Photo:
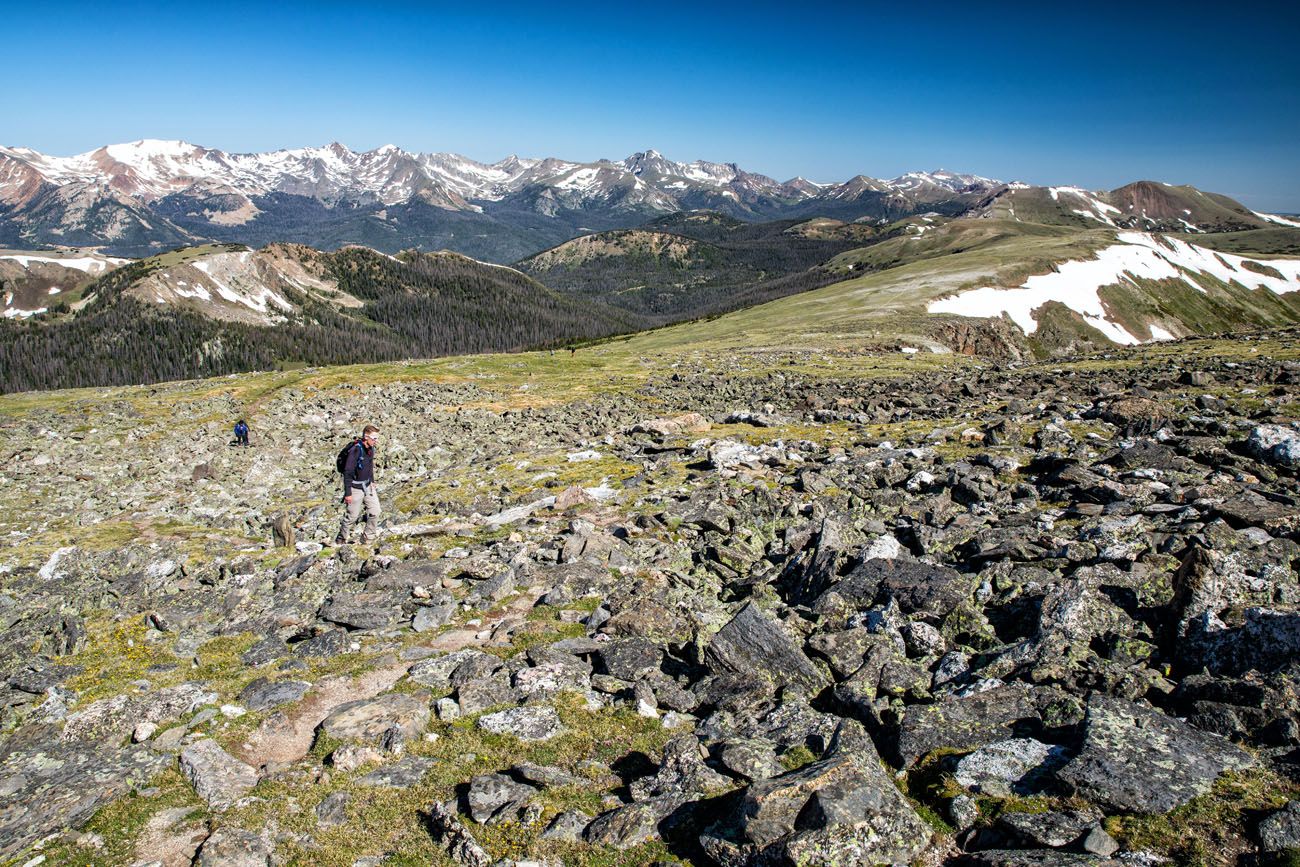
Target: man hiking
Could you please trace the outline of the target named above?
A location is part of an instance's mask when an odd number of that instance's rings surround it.
[[[379,501],[374,483],[374,456],[379,428],[368,424],[363,430],[361,438],[353,441],[339,457],[343,478],[343,500],[346,510],[334,544],[347,544],[353,527],[359,519],[364,505],[366,522],[363,543],[373,542],[378,534],[378,522],[381,512]]]
[[[236,440],[235,444],[241,446],[249,447],[249,429],[244,419],[240,418],[234,426],[234,432]]]

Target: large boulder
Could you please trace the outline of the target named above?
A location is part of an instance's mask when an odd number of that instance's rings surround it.
[[[886,772],[868,737],[857,723],[843,723],[827,757],[784,774],[749,784],[732,810],[700,836],[701,845],[717,863],[730,867],[754,863],[790,863],[804,865],[891,864],[911,862],[928,844],[931,832]]]
[[[1255,763],[1251,756],[1222,737],[1198,730],[1185,723],[1144,705],[1096,694],[1088,700],[1083,747],[1079,754],[1057,772],[1058,778],[1084,797],[1114,809],[1142,813],[1164,813],[1208,792],[1217,778],[1226,771],[1246,769]]]
[[[1253,429],[1246,442],[1247,450],[1259,459],[1282,467],[1293,468],[1300,466],[1300,432],[1293,427],[1281,425],[1262,425]]]
[[[716,673],[725,673],[758,675],[776,687],[796,684],[817,693],[829,681],[803,652],[795,641],[777,622],[751,601],[746,603],[712,639],[705,650],[705,664]]]

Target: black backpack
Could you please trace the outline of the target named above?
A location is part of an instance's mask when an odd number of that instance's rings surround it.
[[[345,472],[346,463],[351,450],[360,443],[360,439],[354,439],[347,444],[338,454],[336,461],[336,471],[341,474]]]

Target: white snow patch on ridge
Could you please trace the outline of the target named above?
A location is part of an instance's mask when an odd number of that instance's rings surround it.
[[[86,256],[82,257],[70,257],[66,258],[28,254],[8,254],[0,255],[0,259],[16,261],[21,267],[29,267],[30,263],[34,262],[55,264],[88,273],[101,271],[107,268],[109,264],[122,264],[132,260],[123,258]]]
[[[928,307],[929,313],[947,313],[980,318],[996,317],[1005,313],[1027,334],[1034,334],[1039,326],[1033,312],[1049,301],[1058,301],[1082,315],[1087,322],[1118,344],[1135,344],[1141,340],[1110,319],[1097,292],[1100,288],[1140,278],[1155,280],[1184,278],[1186,274],[1202,273],[1250,288],[1265,288],[1279,295],[1300,290],[1300,260],[1261,259],[1262,263],[1282,274],[1282,278],[1258,273],[1243,267],[1248,258],[1212,251],[1171,237],[1160,238],[1147,233],[1127,232],[1117,234],[1119,243],[1098,251],[1095,259],[1066,261],[1053,273],[1031,276],[1022,286],[1008,289],[984,287],[932,302]],[[1154,339],[1168,339],[1169,331],[1152,329]]]
[[[1275,215],[1257,212],[1252,212],[1258,217],[1272,223],[1292,227],[1300,228],[1300,222]]]

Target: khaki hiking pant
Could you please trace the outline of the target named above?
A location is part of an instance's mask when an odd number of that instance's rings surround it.
[[[378,537],[378,520],[381,514],[381,509],[375,484],[372,482],[365,485],[356,485],[351,489],[352,499],[350,503],[345,504],[346,510],[338,534],[345,542],[349,539],[353,528],[359,519],[363,508],[366,513],[366,523],[363,538],[368,541]]]

